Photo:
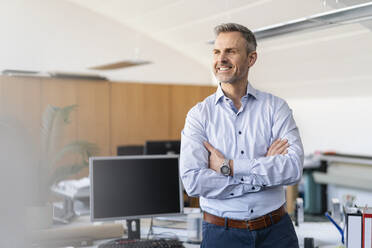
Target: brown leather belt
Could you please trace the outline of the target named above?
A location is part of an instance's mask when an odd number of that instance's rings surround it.
[[[269,213],[265,215],[252,220],[237,220],[226,218],[227,224],[228,227],[245,229],[254,230],[265,228],[272,225],[273,224],[277,223],[286,213],[284,206],[281,206],[280,208]],[[220,217],[204,212],[204,221],[213,224],[220,226],[225,226],[225,218]],[[271,214],[271,219],[270,217]]]

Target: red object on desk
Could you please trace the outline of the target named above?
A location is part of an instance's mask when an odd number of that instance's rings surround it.
[[[363,231],[362,238],[362,247],[365,248],[372,248],[372,213],[364,213],[362,219],[363,217],[363,228],[362,233]]]

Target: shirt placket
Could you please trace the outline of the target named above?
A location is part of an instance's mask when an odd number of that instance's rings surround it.
[[[246,128],[243,128],[242,124],[243,124],[244,115],[244,111],[246,103],[246,99],[244,96],[242,99],[242,105],[237,114],[236,113],[235,125],[236,145],[235,157],[239,159],[244,159],[246,156],[246,149],[245,145],[246,143],[244,137],[246,136],[244,132]],[[240,182],[244,183],[244,178],[242,177],[240,178],[236,178],[241,181]]]

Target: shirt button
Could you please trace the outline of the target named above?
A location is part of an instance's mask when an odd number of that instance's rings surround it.
[[[241,181],[244,181],[243,177],[242,179],[241,177]]]
[[[234,196],[234,193],[229,194],[232,196]]]
[[[250,212],[253,213],[254,211],[252,208]]]
[[[237,132],[239,133],[239,135],[243,133],[241,131]]]
[[[252,187],[252,190],[255,190],[255,187]]]
[[[227,101],[230,99],[226,98],[224,99]]]
[[[241,154],[244,154],[244,152],[245,151],[241,150]]]

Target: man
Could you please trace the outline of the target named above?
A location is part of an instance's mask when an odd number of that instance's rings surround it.
[[[216,92],[192,108],[189,112],[182,132],[180,166],[181,176],[185,189],[190,196],[199,196],[201,207],[204,213],[202,248],[237,247],[286,247],[298,247],[298,241],[291,221],[284,208],[285,200],[284,185],[296,184],[302,176],[303,156],[303,149],[298,129],[293,118],[292,113],[285,101],[273,95],[256,90],[248,80],[249,69],[255,64],[257,57],[255,37],[249,29],[238,24],[229,23],[220,25],[215,28],[216,38],[214,46],[213,72],[220,83]]]

